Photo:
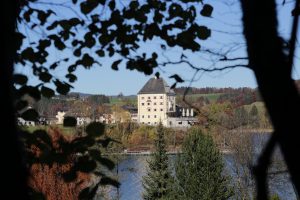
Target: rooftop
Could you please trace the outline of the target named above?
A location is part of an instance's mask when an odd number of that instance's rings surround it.
[[[138,93],[139,94],[172,94],[176,95],[175,94],[174,90],[170,88],[163,78],[160,78],[154,77],[148,80],[148,81]]]

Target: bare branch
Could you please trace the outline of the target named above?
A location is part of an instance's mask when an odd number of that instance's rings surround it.
[[[163,66],[179,64],[186,64],[190,67],[195,70],[201,71],[208,72],[222,71],[228,69],[238,68],[239,67],[250,68],[248,64],[240,64],[228,65],[223,67],[217,68],[218,67],[212,68],[210,68],[198,67],[189,62],[190,61],[185,60],[181,60],[179,61],[170,61],[158,64],[162,66]]]

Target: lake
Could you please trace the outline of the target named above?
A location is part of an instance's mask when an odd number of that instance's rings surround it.
[[[119,177],[119,181],[121,185],[119,189],[111,188],[110,192],[111,199],[132,200],[138,200],[142,199],[143,188],[142,183],[142,176],[146,175],[147,165],[147,160],[152,157],[145,155],[124,155],[120,156],[120,160],[117,165],[113,173]],[[296,196],[294,192],[293,186],[290,181],[288,173],[282,173],[270,177],[269,182],[270,193],[272,194],[277,193],[281,200],[297,200]],[[225,171],[231,175],[234,180],[233,165],[233,158],[232,154],[223,154],[224,161],[225,165]],[[257,135],[253,137],[257,153],[260,152],[263,145],[268,138],[269,134],[267,135]],[[171,170],[176,158],[176,155],[169,155],[170,166]],[[277,150],[275,155],[280,157],[280,152]]]

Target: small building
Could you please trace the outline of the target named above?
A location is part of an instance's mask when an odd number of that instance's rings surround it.
[[[131,122],[138,122],[138,110],[135,106],[131,106],[126,105],[122,106],[122,109],[128,112],[129,113]]]
[[[77,118],[76,116],[77,126],[81,126],[86,125],[90,123],[92,122],[90,121],[92,121],[90,117],[86,117],[78,116]]]
[[[56,124],[61,125],[59,124],[63,124],[64,118],[66,114],[66,112],[61,112],[59,111],[55,117],[57,118],[57,120]]]
[[[36,122],[32,121],[28,121],[23,119],[22,117],[18,117],[17,120],[17,124],[20,126],[35,126],[36,124]]]

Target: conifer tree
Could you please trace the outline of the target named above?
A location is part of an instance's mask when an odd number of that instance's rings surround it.
[[[143,179],[143,186],[144,188],[143,199],[148,200],[158,200],[167,199],[170,194],[171,190],[171,180],[172,180],[168,165],[169,164],[168,159],[166,152],[166,144],[164,136],[164,129],[161,123],[157,126],[157,133],[155,141],[155,152],[151,155],[151,159],[147,162],[149,166],[147,174]]]
[[[259,119],[258,110],[256,106],[257,105],[253,105],[250,111],[249,116],[250,114],[250,119],[253,126],[256,128],[259,126]]]
[[[182,148],[182,153],[175,162],[175,179],[176,197],[173,199],[198,200],[219,200],[228,199],[232,195],[232,191],[229,185],[229,180],[223,173],[224,166],[222,156],[215,146],[211,136],[203,133],[200,128],[192,128],[189,132],[184,141]]]

